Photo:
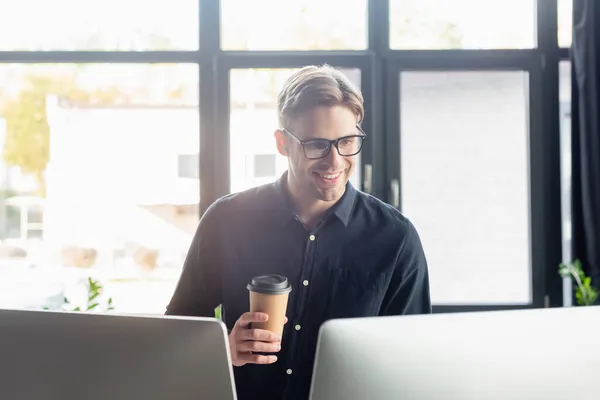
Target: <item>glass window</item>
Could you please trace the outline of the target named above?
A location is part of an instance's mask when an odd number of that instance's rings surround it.
[[[526,304],[531,302],[528,163],[528,74],[524,72],[479,71],[425,72],[401,72],[401,153],[402,211],[415,224],[421,235],[431,271],[431,296],[434,304]]]
[[[358,50],[367,48],[367,0],[300,0],[292,1],[270,0],[221,0],[221,31],[222,49],[230,50]]]
[[[277,114],[277,96],[287,78],[293,73],[293,69],[235,69],[230,72],[231,103],[230,108],[230,165],[231,192],[237,192],[274,181],[280,177],[283,172],[287,170],[287,159],[277,152],[274,136],[274,131],[280,127]],[[264,174],[257,175],[254,162],[256,154],[264,158],[269,157],[275,160],[275,168],[269,165],[269,175],[266,168],[261,170]],[[356,86],[360,88],[361,73],[357,68],[342,70]],[[355,187],[360,188],[360,167],[356,169],[350,181]]]
[[[103,304],[112,296],[117,312],[163,313],[174,289],[198,221],[199,179],[178,178],[177,155],[197,152],[199,147],[198,70],[197,65],[127,64],[42,64],[38,65],[2,64],[0,71],[0,216],[8,216],[7,223],[0,227],[0,273],[0,307],[17,308],[68,308],[85,303],[85,282],[88,276],[104,285]],[[63,304],[65,296],[72,302],[71,306]]]
[[[271,177],[276,175],[276,158],[275,154],[255,154],[253,158],[253,162],[254,176],[256,178]]]
[[[534,48],[536,43],[535,36],[535,0],[489,0],[483,1],[461,0],[390,0],[390,48],[395,49],[484,49]]]
[[[571,65],[570,61],[561,61],[559,64],[559,99],[561,150],[561,180],[562,228],[563,242],[562,253],[564,262],[572,262],[572,251],[571,247],[572,243],[571,185],[572,174],[571,143]]]
[[[178,176],[181,178],[186,178],[199,179],[199,154],[180,154],[178,157]]]
[[[573,11],[573,0],[558,0],[558,43],[560,47],[566,48],[571,47],[572,39]]]
[[[71,0],[19,0],[2,7],[0,29],[0,50],[191,50],[198,49],[199,39],[199,21],[198,0],[156,1],[132,0],[123,1],[119,0],[89,1]]]

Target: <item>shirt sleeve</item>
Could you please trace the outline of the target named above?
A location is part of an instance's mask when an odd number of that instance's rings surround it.
[[[397,315],[420,314],[427,314],[431,313],[431,307],[429,277],[427,262],[419,235],[412,223],[408,221],[405,237],[396,262],[395,269],[391,281],[384,299],[381,315]]]
[[[166,309],[166,315],[194,316],[205,317],[214,317],[214,310],[221,302],[221,295],[220,291],[221,285],[220,278],[218,274],[218,226],[219,216],[215,203],[204,214],[199,223],[184,263],[181,274],[173,295]]]

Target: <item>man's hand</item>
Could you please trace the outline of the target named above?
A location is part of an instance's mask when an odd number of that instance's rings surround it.
[[[236,322],[229,336],[229,342],[231,353],[233,366],[242,366],[248,363],[259,364],[271,364],[277,361],[277,357],[273,355],[265,355],[253,354],[253,352],[259,352],[272,353],[279,352],[281,348],[281,337],[274,333],[265,330],[249,328],[252,322],[264,322],[268,320],[268,315],[264,313],[252,313],[248,312],[243,314]]]

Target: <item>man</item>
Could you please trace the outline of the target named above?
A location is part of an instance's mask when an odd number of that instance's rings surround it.
[[[333,318],[427,313],[431,312],[427,263],[417,232],[411,223],[394,208],[352,187],[348,180],[358,163],[358,154],[366,137],[360,126],[364,113],[362,95],[342,73],[328,66],[309,66],[299,70],[288,79],[278,98],[280,128],[275,133],[277,151],[288,159],[288,171],[274,183],[227,196],[214,203],[202,217],[173,297],[167,308],[167,314],[202,316],[214,316],[214,307],[224,305],[239,399],[307,399],[309,393],[319,327],[324,321]],[[247,286],[253,276],[277,273],[287,277],[293,286],[287,309],[288,320],[282,339],[267,331],[249,328],[251,323],[268,319],[265,314],[250,313]]]

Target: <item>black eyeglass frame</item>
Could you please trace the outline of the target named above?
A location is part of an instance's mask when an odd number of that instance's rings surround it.
[[[330,153],[332,146],[334,146],[340,156],[345,157],[349,157],[354,156],[360,153],[363,147],[363,143],[367,136],[365,132],[357,124],[356,128],[359,130],[360,134],[356,135],[350,135],[342,137],[332,140],[322,138],[310,139],[301,139],[293,133],[285,128],[281,128],[282,132],[283,131],[295,139],[302,146],[304,155],[308,159],[314,160],[319,159],[327,157]],[[351,138],[361,138],[360,145],[358,151],[352,154],[341,154],[339,147],[339,141],[348,139]],[[328,147],[326,151],[323,156],[317,157],[308,157],[306,153],[306,149],[305,145],[309,143],[314,143],[317,142],[324,143],[326,142]]]

